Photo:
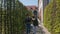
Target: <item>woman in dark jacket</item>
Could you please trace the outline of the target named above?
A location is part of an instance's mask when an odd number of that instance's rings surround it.
[[[33,34],[36,34],[37,29],[38,25],[38,21],[36,17],[35,19],[34,15],[32,19],[33,25]]]
[[[25,18],[26,30],[26,34],[30,34],[31,24],[31,20],[32,20],[30,16],[28,15],[30,14],[26,14],[27,17]]]

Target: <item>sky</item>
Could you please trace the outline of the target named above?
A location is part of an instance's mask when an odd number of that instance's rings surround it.
[[[31,5],[39,6],[38,5],[38,0],[18,0],[26,6]]]

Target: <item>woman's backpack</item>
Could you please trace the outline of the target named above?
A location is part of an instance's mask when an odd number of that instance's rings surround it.
[[[34,26],[38,26],[38,20],[36,18],[34,21],[33,19],[33,24]]]

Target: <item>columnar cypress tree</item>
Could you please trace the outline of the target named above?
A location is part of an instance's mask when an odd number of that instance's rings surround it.
[[[2,6],[2,2],[0,5],[1,5],[0,9],[1,7],[0,12],[0,25],[1,23],[0,28],[0,33],[3,34],[23,34],[24,28],[25,30],[25,26],[24,23],[25,25],[24,20],[26,16],[25,15],[26,13],[30,13],[29,12],[24,5],[17,0],[18,1],[12,0],[6,0],[6,5],[7,3],[6,8],[1,8]],[[4,4],[4,6],[5,6],[5,5]],[[3,9],[4,9],[4,10],[3,11]]]
[[[51,33],[52,34],[60,34],[60,0],[56,0],[52,1],[45,9],[44,14],[44,24],[48,29]]]

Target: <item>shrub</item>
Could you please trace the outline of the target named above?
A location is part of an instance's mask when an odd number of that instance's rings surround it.
[[[25,15],[26,13],[32,14],[26,9],[26,7],[21,3],[19,1],[16,1],[16,3],[13,3],[13,8],[11,7],[11,3],[10,3],[11,1],[9,0],[9,3],[8,4],[9,4],[9,6],[7,6],[8,9],[5,9],[4,8],[2,9],[0,6],[0,32],[1,34],[23,34],[24,33],[24,29],[25,29],[25,23],[24,23],[24,20],[26,16]],[[15,5],[17,5],[15,6]],[[4,10],[3,9],[4,9]]]
[[[44,24],[47,29],[52,33],[50,34],[60,34],[60,0],[56,0],[55,5],[52,1],[48,6],[47,5],[44,11]]]

